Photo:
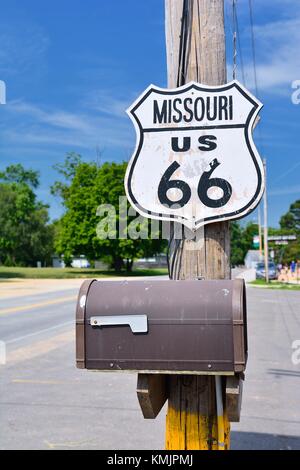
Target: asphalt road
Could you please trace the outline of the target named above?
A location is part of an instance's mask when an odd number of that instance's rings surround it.
[[[165,408],[156,420],[143,420],[135,394],[136,374],[91,372],[76,369],[74,347],[74,314],[77,289],[49,293],[1,300],[0,313],[0,340],[7,343],[7,364],[0,366],[0,449],[164,449]],[[246,373],[241,422],[232,425],[232,449],[300,449],[300,365],[292,365],[292,341],[300,338],[300,291],[285,291],[247,288],[248,302],[249,360]]]

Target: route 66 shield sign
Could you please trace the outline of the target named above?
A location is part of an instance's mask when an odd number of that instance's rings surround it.
[[[211,222],[240,218],[250,213],[260,201],[264,188],[263,166],[252,138],[252,129],[256,116],[263,105],[236,80],[222,86],[207,86],[192,82],[175,89],[163,89],[150,85],[127,111],[133,122],[137,133],[137,145],[128,166],[125,179],[126,194],[131,205],[143,216],[155,219],[177,221],[194,230]]]

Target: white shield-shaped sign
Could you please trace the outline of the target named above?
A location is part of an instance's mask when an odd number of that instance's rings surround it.
[[[137,132],[137,143],[135,151],[128,165],[125,181],[126,194],[131,204],[138,212],[146,217],[179,222],[194,230],[203,225],[216,221],[221,221],[243,217],[253,210],[259,202],[264,189],[263,166],[252,139],[252,129],[256,116],[263,105],[237,81],[233,81],[223,86],[211,87],[192,82],[175,89],[163,89],[150,85],[128,110]]]

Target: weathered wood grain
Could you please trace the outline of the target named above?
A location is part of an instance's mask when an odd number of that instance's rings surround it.
[[[186,43],[187,64],[185,69],[180,75],[181,80],[178,84],[179,49],[182,13],[184,4],[183,0],[165,0],[166,18],[166,36],[168,75],[168,87],[172,88],[192,80],[209,85],[220,85],[226,82],[226,66],[224,20],[224,9],[223,0],[188,0],[189,13],[188,18],[188,33]],[[218,438],[217,419],[215,395],[215,377],[183,376],[173,376],[168,378],[169,386],[169,395],[168,410],[166,422],[166,448],[171,450],[194,449],[216,449]],[[228,222],[209,224],[198,230],[195,240],[174,240],[170,243],[171,279],[227,279],[231,277],[230,266],[230,231]],[[229,447],[230,426],[225,413],[224,419],[225,427],[225,448]]]

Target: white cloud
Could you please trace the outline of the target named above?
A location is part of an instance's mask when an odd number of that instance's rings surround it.
[[[9,75],[31,73],[31,76],[36,73],[40,73],[44,66],[44,58],[49,45],[49,38],[42,29],[37,25],[26,22],[16,21],[12,24],[8,24],[0,23],[0,74]]]
[[[298,18],[274,22],[261,26],[255,28],[256,45],[259,50],[259,60],[257,66],[257,75],[260,88],[267,90],[274,90],[278,89],[282,86],[287,85],[291,88],[291,82],[300,77],[300,58],[299,53],[300,33],[300,16]]]
[[[294,186],[289,186],[271,190],[268,192],[268,196],[278,196],[285,195],[298,194],[299,198],[300,196],[300,185],[296,185]]]
[[[113,146],[127,149],[133,145],[132,136],[130,132],[130,124],[128,120],[124,119],[117,119],[110,116],[103,116],[96,112],[84,112],[80,110],[77,112],[71,112],[61,109],[46,109],[22,100],[15,100],[7,104],[6,110],[17,122],[16,126],[11,124],[1,131],[2,137],[9,142],[18,142],[22,141],[23,144],[48,144],[61,145],[71,147],[91,148],[99,145],[100,147]]]
[[[293,80],[300,79],[300,57],[299,53],[300,33],[300,21],[299,0],[264,0],[263,2],[259,1],[253,1],[254,27],[258,88],[266,92],[287,95],[292,93],[291,84]],[[249,12],[248,1],[238,1],[239,28],[241,36],[241,44],[244,57],[244,69],[247,87],[254,89],[254,77],[251,46],[251,33],[249,21]],[[269,13],[274,17],[279,19],[271,21],[263,21],[271,17]],[[238,74],[241,75],[240,63],[238,55]],[[229,4],[227,4],[227,9],[229,13]],[[229,76],[231,76],[229,68]]]
[[[126,110],[133,101],[134,101],[135,97],[131,95],[131,98],[120,98],[116,95],[117,96],[112,96],[112,92],[108,90],[96,90],[89,94],[83,103],[87,107],[96,111],[112,116],[119,118],[124,118],[126,115]]]
[[[60,127],[66,129],[77,130],[85,132],[89,132],[91,129],[91,125],[88,118],[79,114],[72,113],[62,110],[47,111],[35,105],[25,102],[21,100],[18,100],[9,102],[7,107],[10,112],[24,114],[34,119],[35,121],[51,125],[55,127]]]

